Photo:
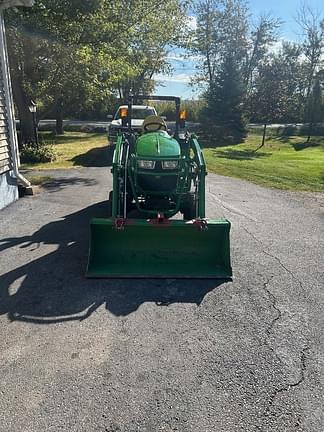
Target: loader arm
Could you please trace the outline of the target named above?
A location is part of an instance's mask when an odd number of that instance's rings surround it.
[[[192,150],[194,154],[194,159],[198,167],[198,174],[197,178],[198,186],[197,184],[198,196],[198,210],[197,208],[198,217],[205,218],[205,178],[207,174],[205,160],[199,144],[195,136],[191,136],[189,141],[189,145]]]
[[[123,133],[118,135],[115,149],[113,157],[112,171],[113,179],[112,209],[112,218],[122,217],[126,217],[125,210],[126,201],[126,197],[127,173],[127,168],[129,156],[130,149],[133,143],[133,136],[127,133]]]

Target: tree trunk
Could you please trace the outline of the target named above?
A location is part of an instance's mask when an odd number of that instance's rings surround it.
[[[30,112],[29,107],[30,99],[25,93],[18,79],[13,74],[12,80],[12,84],[14,100],[16,104],[18,112],[20,123],[20,139],[19,141],[20,145],[27,143],[34,143],[35,141],[33,121],[32,113]]]
[[[64,134],[63,121],[63,98],[62,96],[58,98],[56,106],[56,133],[57,135],[61,135]]]
[[[263,133],[262,142],[261,147],[263,147],[265,143],[266,132],[267,124],[264,124]]]
[[[313,125],[314,125],[313,121],[311,121],[308,126],[308,134],[307,138],[306,143],[309,143],[313,132]]]
[[[255,152],[262,148],[265,144],[266,132],[267,124],[264,124],[263,131],[262,141],[261,145],[254,150]]]
[[[312,93],[311,98],[311,104],[309,104],[308,111],[308,122],[309,120],[308,127],[308,134],[306,142],[309,143],[311,139],[312,133],[313,135],[313,131],[315,116],[315,102],[313,95],[314,96]]]
[[[22,69],[19,64],[20,58],[12,45],[12,37],[8,37],[7,42],[8,42],[9,58],[13,96],[15,104],[17,108],[17,112],[20,122],[20,131],[18,138],[19,148],[26,143],[32,143],[35,141],[33,120],[32,114],[29,109],[30,101],[31,103],[30,97],[26,93],[22,84],[23,80]],[[8,35],[11,34],[9,30]]]

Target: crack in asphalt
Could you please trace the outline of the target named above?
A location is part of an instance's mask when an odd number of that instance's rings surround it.
[[[252,222],[256,222],[258,221],[251,216],[229,205],[225,205],[223,201],[218,198],[214,193],[210,191],[210,187],[208,190],[208,193],[213,196],[211,197],[226,210],[233,214],[238,215],[236,216],[241,216],[245,218],[254,221]]]
[[[289,383],[282,387],[280,387],[274,390],[269,398],[267,406],[263,414],[264,417],[268,417],[270,414],[271,408],[277,396],[284,392],[286,392],[293,388],[297,387],[304,382],[305,378],[305,372],[307,368],[306,361],[306,352],[310,349],[308,345],[307,346],[303,348],[300,352],[300,362],[299,377],[295,382]],[[301,415],[298,416],[299,423],[301,420]]]
[[[270,276],[263,284],[263,288],[267,295],[273,309],[275,310],[276,314],[274,318],[271,321],[266,330],[266,333],[263,342],[273,354],[281,364],[283,363],[282,359],[280,357],[276,352],[274,348],[271,345],[268,340],[276,323],[281,319],[282,315],[282,311],[278,308],[276,296],[272,293],[268,287],[269,283],[270,283],[274,276]]]
[[[303,292],[305,292],[305,289],[302,283],[294,274],[290,269],[285,266],[281,260],[277,256],[272,254],[264,249],[262,241],[252,233],[245,227],[243,225],[243,229],[257,242],[261,245],[262,245],[262,252],[266,255],[276,260],[283,269],[291,276],[294,281],[298,283]]]
[[[275,400],[280,394],[288,391],[298,386],[304,382],[305,378],[305,372],[307,368],[306,361],[306,353],[310,348],[308,344],[300,351],[299,360],[300,358],[299,378],[295,381],[275,389],[271,394],[266,407],[263,413],[263,417],[268,417]],[[271,350],[278,360],[282,363],[282,361],[268,342],[268,339],[275,325],[282,317],[282,311],[278,308],[276,296],[269,290],[268,286],[274,276],[270,276],[263,284],[264,291],[266,292],[274,310],[276,311],[276,315],[268,326],[264,340],[265,345]],[[262,252],[266,255],[276,260],[279,264],[299,285],[303,292],[305,292],[303,285],[299,279],[284,265],[278,257],[264,250],[263,247],[262,241],[253,234],[245,227],[242,228],[257,242],[262,246]],[[297,416],[299,425],[301,421],[301,413]]]

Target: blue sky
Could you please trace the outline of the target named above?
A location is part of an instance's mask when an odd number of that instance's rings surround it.
[[[300,37],[298,33],[298,26],[295,21],[296,11],[302,3],[309,5],[313,9],[318,10],[324,16],[324,0],[308,0],[304,2],[292,0],[272,0],[268,1],[262,0],[251,0],[248,2],[251,15],[251,22],[255,21],[261,14],[270,12],[273,16],[281,19],[283,23],[280,29],[280,38],[292,40],[298,40]],[[155,94],[180,96],[183,99],[188,99],[197,96],[197,91],[189,85],[190,77],[194,75],[196,62],[189,59],[184,59],[181,51],[174,51],[169,54],[170,62],[173,68],[173,73],[169,76],[164,76],[160,75],[156,77],[161,84],[157,86]]]

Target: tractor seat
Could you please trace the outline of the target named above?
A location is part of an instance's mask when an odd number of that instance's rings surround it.
[[[165,122],[162,118],[162,117],[155,115],[151,115],[147,117],[146,117],[142,125],[142,132],[144,133],[162,131],[167,131],[167,126]]]

